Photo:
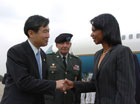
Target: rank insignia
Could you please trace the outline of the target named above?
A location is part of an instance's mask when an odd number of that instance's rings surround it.
[[[79,65],[74,65],[73,70],[79,71],[80,70]]]

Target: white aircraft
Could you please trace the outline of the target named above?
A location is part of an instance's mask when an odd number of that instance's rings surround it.
[[[92,72],[93,70],[94,56],[95,52],[96,52],[102,48],[101,45],[96,45],[93,41],[91,37],[86,35],[86,36],[77,37],[73,37],[72,44],[70,52],[71,53],[75,55],[79,56],[80,60],[81,58],[82,64],[82,72],[85,73]],[[132,33],[130,34],[124,34],[121,36],[122,42],[122,44],[129,47],[133,52],[133,54],[134,52],[137,56],[140,64],[140,45],[139,47],[140,43],[140,33],[136,33],[132,34]],[[56,49],[55,42],[47,51],[48,52],[50,52],[51,49],[54,53],[55,52],[57,51],[57,47]]]

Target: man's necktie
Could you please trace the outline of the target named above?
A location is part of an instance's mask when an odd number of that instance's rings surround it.
[[[67,57],[63,56],[63,62],[66,69],[66,58]]]
[[[36,58],[38,66],[40,77],[41,80],[42,78],[42,68],[40,60],[41,55],[40,57],[40,52],[39,50],[36,54]]]

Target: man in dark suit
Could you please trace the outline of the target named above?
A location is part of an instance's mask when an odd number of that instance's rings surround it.
[[[135,65],[136,79],[136,93],[135,97],[136,101],[136,104],[140,104],[140,67],[136,54],[133,54]]]
[[[71,44],[71,39],[73,35],[69,33],[63,33],[58,36],[57,36],[55,40],[56,44],[56,46],[58,49],[59,50],[55,53],[53,53],[47,54],[47,79],[49,80],[53,80],[68,79],[74,81],[82,80],[81,79],[81,61],[78,57],[73,55],[69,53],[70,48],[72,43]],[[55,95],[53,100],[51,95],[46,95],[46,99],[45,97],[46,104],[80,104],[80,93],[74,93],[72,90],[68,90],[64,92],[57,90],[56,89]]]
[[[34,16],[29,17],[26,22],[24,27],[24,31],[28,38],[28,40],[22,43],[16,45],[12,47],[8,50],[7,56],[7,60],[6,64],[7,68],[7,72],[3,78],[3,82],[5,85],[4,93],[1,102],[1,104],[44,104],[44,96],[42,95],[47,94],[52,95],[54,94],[56,89],[60,89],[63,90],[63,85],[64,81],[63,80],[55,81],[44,80],[46,77],[46,69],[45,71],[46,65],[46,56],[42,49],[39,47],[44,46],[46,46],[48,42],[49,34],[49,26],[48,28],[49,20],[46,18],[38,15],[34,15]]]

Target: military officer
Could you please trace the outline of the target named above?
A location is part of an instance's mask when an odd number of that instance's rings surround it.
[[[81,63],[80,59],[76,56],[73,55],[69,53],[69,49],[70,49],[72,43],[70,41],[73,35],[69,33],[63,33],[58,36],[57,36],[55,40],[56,44],[56,46],[58,49],[59,50],[55,53],[47,54],[47,73],[47,79],[50,80],[67,79],[74,81],[81,80]],[[80,104],[80,93],[78,94],[74,93],[72,90],[68,90],[64,92],[56,90],[55,96],[45,95],[45,100],[46,104]]]

